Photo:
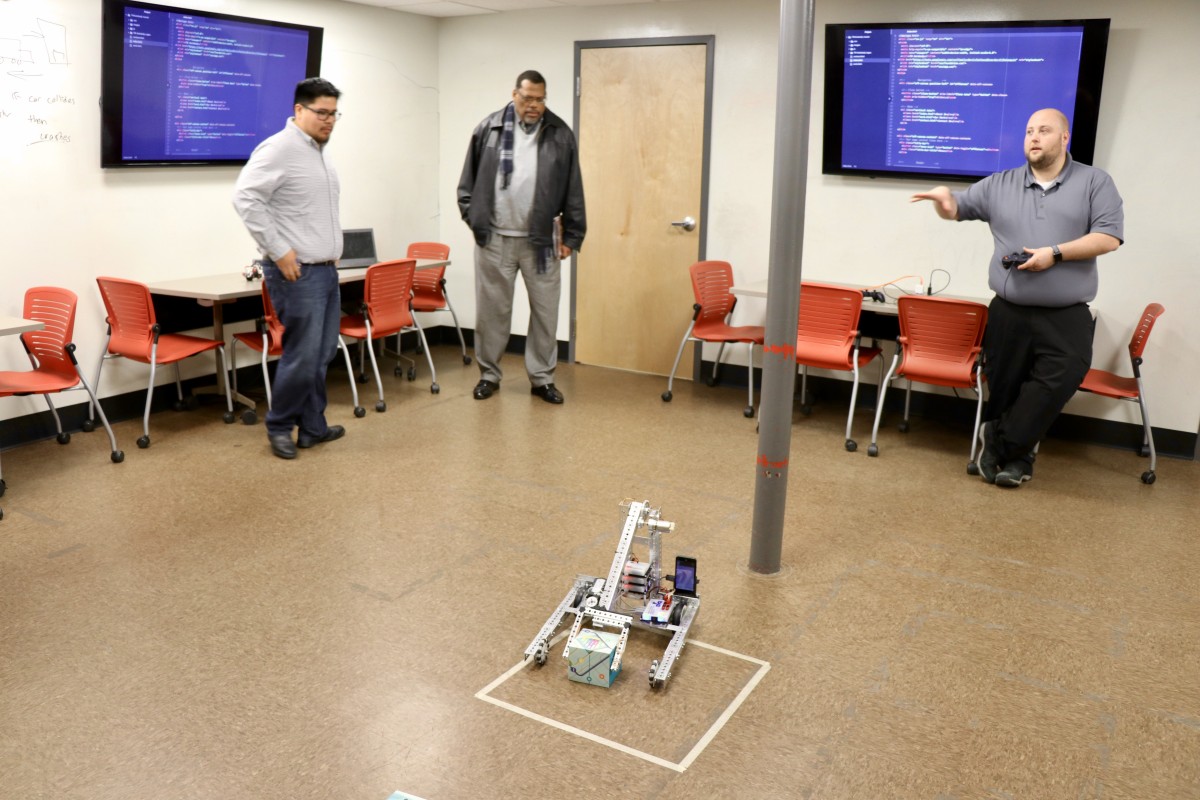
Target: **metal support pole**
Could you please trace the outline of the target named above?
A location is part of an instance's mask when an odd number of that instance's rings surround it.
[[[794,355],[798,316],[808,156],[810,91],[812,71],[813,0],[781,0],[781,9],[770,254],[766,324],[762,376],[754,510],[749,569],[762,575],[780,572],[784,514],[786,506],[794,387],[796,370]]]

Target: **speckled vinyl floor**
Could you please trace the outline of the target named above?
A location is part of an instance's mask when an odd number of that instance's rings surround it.
[[[577,365],[558,369],[567,404],[555,408],[530,395],[519,358],[508,356],[502,392],[484,403],[469,396],[479,372],[450,348],[437,348],[441,393],[430,394],[424,368],[416,383],[387,377],[388,410],[353,418],[344,373],[331,373],[331,421],[347,426],[348,436],[284,462],[270,456],[263,426],[223,425],[217,405],[152,417],[152,448],[137,450],[140,419],[116,426],[126,462],[110,464],[102,433],[76,434],[65,448],[49,440],[5,451],[0,548],[0,796],[3,800],[386,799],[398,791],[422,798],[782,798],[974,800],[1157,800],[1200,797],[1200,463],[1161,458],[1153,487],[1137,480],[1146,462],[1130,452],[1052,441],[1044,444],[1033,482],[1007,492],[965,475],[966,431],[918,418],[907,435],[885,426],[878,459],[842,449],[842,408],[823,403],[793,425],[782,573],[769,579],[747,574],[758,441],[740,389],[677,383],[673,403],[662,403],[663,380]],[[568,681],[560,643],[546,666],[508,673],[578,573],[606,574],[624,517],[621,499],[647,500],[678,525],[665,550],[698,558],[702,609],[667,687],[651,691],[646,671],[667,640],[635,630],[620,677],[610,690]],[[870,423],[865,413],[855,423],[863,441]]]

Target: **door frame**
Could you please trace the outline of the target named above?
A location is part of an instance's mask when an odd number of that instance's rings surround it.
[[[580,129],[581,62],[583,49],[694,45],[704,45],[706,54],[702,143],[701,186],[698,214],[699,239],[698,260],[706,260],[708,206],[710,177],[710,152],[711,142],[714,70],[715,35],[659,37],[575,41],[574,49],[574,100],[573,127],[577,141],[581,143],[584,133]],[[570,274],[571,282],[569,320],[568,363],[576,363],[577,310],[577,257],[572,257]],[[693,379],[699,379],[703,348],[696,346],[693,350]]]

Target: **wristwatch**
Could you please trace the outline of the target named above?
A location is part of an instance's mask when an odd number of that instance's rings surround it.
[[[1060,249],[1059,245],[1053,245],[1052,250],[1054,263],[1059,263],[1063,260],[1063,256]]]

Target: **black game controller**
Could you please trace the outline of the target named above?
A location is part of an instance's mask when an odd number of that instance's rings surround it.
[[[1032,253],[1020,252],[1016,252],[1003,256],[1001,260],[1002,268],[1009,269],[1014,266],[1018,266],[1024,264],[1032,257]]]
[[[863,299],[871,299],[878,303],[886,303],[886,297],[882,291],[874,290],[862,290]]]

